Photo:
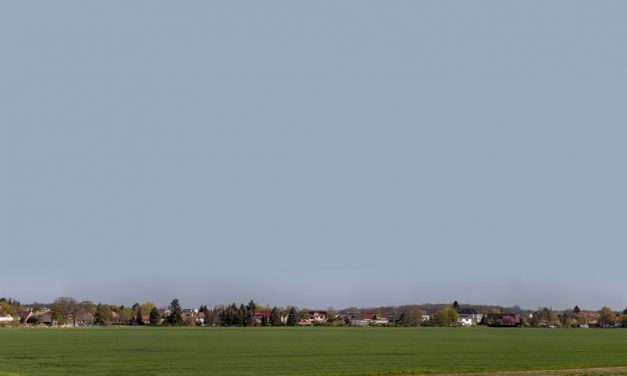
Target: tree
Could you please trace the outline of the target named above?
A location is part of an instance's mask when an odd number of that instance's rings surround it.
[[[622,326],[625,328],[627,328],[627,314],[623,314],[622,317]]]
[[[544,308],[539,309],[533,314],[533,318],[531,324],[534,326],[556,326],[561,325],[559,318],[552,309],[547,307],[542,307]]]
[[[81,312],[82,308],[74,298],[70,297],[58,297],[53,303],[51,307],[52,314],[54,320],[61,324],[66,324],[70,322],[75,325],[75,320],[77,315]]]
[[[627,315],[627,308],[625,308],[625,311],[624,309],[622,313],[625,315]]]
[[[33,312],[37,312],[41,310],[43,306],[42,304],[35,301],[31,304],[31,308]]]
[[[125,307],[123,305],[118,308],[118,313],[117,311],[118,317],[117,322],[122,325],[127,325],[131,322],[133,313],[131,309],[126,307]]]
[[[223,325],[226,326],[240,326],[245,318],[245,308],[242,307],[238,308],[236,304],[232,303],[231,305],[222,309],[219,315]],[[243,308],[244,314],[244,318],[240,313]]]
[[[141,311],[145,314],[149,313],[152,309],[152,308],[156,306],[153,302],[147,301],[140,305]],[[148,323],[143,323],[146,324]]]
[[[457,322],[459,317],[459,313],[455,309],[448,306],[445,306],[439,310],[437,314],[437,321],[440,326],[454,326]]]
[[[133,315],[134,316],[138,315],[137,314],[138,309],[140,308],[140,304],[138,303],[134,303],[131,308]]]
[[[211,317],[211,312],[206,305],[201,305],[199,308],[199,318],[202,314],[203,319],[202,322],[203,325],[208,326],[210,325]]]
[[[290,307],[289,311],[288,312],[287,325],[290,326],[296,326],[298,322],[298,319],[296,309],[295,307]]]
[[[272,308],[269,321],[272,326],[282,326],[281,315],[278,308],[276,306]]]
[[[240,304],[240,306],[238,310],[239,321],[239,325],[246,326],[248,325],[247,316],[248,313],[246,307],[244,304]]]
[[[97,304],[94,316],[94,322],[98,325],[111,325],[113,317],[111,307],[105,304]]]
[[[613,326],[615,322],[615,316],[613,311],[608,307],[604,307],[600,310],[599,315],[599,325],[603,327],[606,327]]]
[[[178,299],[174,298],[171,302],[169,307],[170,313],[167,319],[168,324],[173,325],[180,325],[183,323],[181,306]]]
[[[268,319],[264,314],[261,319],[261,326],[265,327],[266,326],[268,325]]]
[[[251,299],[250,301],[245,308],[246,308],[246,323],[248,326],[252,326],[255,324],[254,321],[254,316],[256,312],[257,308],[257,306],[255,302]]]
[[[417,307],[413,307],[407,309],[403,311],[399,320],[399,324],[402,326],[420,326],[422,321],[422,311]]]
[[[160,315],[159,310],[155,307],[153,307],[150,311],[149,317],[149,321],[151,325],[156,326],[160,323]]]
[[[575,315],[574,311],[566,310],[560,315],[559,316],[559,320],[561,324],[561,326],[565,328],[569,328],[577,325],[578,323],[576,319],[575,320]]]
[[[139,306],[135,318],[136,316],[136,323],[139,325],[144,325],[142,310],[141,306]]]
[[[573,311],[575,314],[579,314],[581,311],[580,307],[577,305],[576,305],[573,310]]]
[[[93,315],[95,315],[96,310],[96,306],[93,302],[89,301],[86,300],[79,303],[81,307],[83,312],[87,312]]]
[[[454,301],[453,304],[453,309],[459,313],[460,309],[460,307],[458,301]]]
[[[309,310],[304,308],[300,310],[298,310],[297,315],[298,319],[301,320],[307,320],[309,317]]]

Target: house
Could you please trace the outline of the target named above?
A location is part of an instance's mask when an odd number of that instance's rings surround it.
[[[579,325],[579,327],[587,327],[585,328],[593,327],[597,327],[598,325],[598,319],[599,315],[598,312],[588,311],[581,311],[575,315],[575,317]]]
[[[200,310],[196,318],[196,322],[201,325],[204,325],[205,321],[205,312]]]
[[[390,322],[387,318],[382,316],[378,314],[370,313],[357,313],[353,314],[349,314],[348,318],[352,326],[360,326],[381,325],[386,325]]]
[[[84,312],[77,315],[74,320],[74,325],[77,326],[89,326],[93,325],[93,317],[91,313],[87,312]]]
[[[253,315],[253,319],[257,324],[261,324],[262,321],[264,317],[265,317],[268,322],[270,321],[271,311],[270,309],[264,309],[262,310],[256,311]]]
[[[371,325],[377,325],[377,326],[381,325],[385,325],[389,324],[389,322],[388,318],[385,317],[380,315],[373,315],[373,317],[370,322]]]
[[[425,321],[429,321],[431,320],[431,316],[427,314],[423,314],[421,318],[422,323],[423,322]]]
[[[308,317],[313,323],[320,324],[325,323],[327,320],[327,312],[325,311],[309,311],[308,313]]]
[[[483,318],[483,314],[477,313],[475,309],[471,308],[462,308],[459,312],[459,317],[458,322],[463,326],[473,326],[477,325],[481,322]]]
[[[142,314],[142,321],[145,325],[146,324],[150,323],[150,315],[146,315]],[[137,316],[133,314],[132,319],[133,324],[137,324]]]
[[[198,311],[196,310],[182,310],[181,317],[184,323],[188,324],[192,324],[196,322],[197,321],[197,317]]]
[[[51,311],[42,311],[44,312],[39,312],[35,315],[31,316],[31,321],[33,318],[37,321],[35,322],[41,323],[41,324],[50,326],[54,324],[55,322]]]
[[[29,321],[28,320],[33,314],[31,309],[28,309],[28,310],[20,312],[19,316],[20,320],[20,323],[25,324]]]
[[[313,326],[313,321],[311,319],[307,318],[308,319],[300,319],[298,322],[298,326]]]
[[[0,324],[4,324],[11,323],[15,320],[14,319],[11,315],[5,314],[1,314],[0,312]]]
[[[367,315],[368,314],[355,313],[357,314],[349,314],[348,317],[351,326],[368,326],[370,322],[370,320]]]

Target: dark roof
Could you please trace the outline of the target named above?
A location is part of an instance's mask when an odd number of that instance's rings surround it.
[[[459,312],[460,314],[467,315],[472,315],[477,314],[476,310],[472,308],[461,308]]]
[[[77,315],[75,319],[77,321],[93,321],[93,317],[89,312],[85,312]]]

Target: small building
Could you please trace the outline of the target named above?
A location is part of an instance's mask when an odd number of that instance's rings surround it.
[[[145,324],[149,324],[150,322],[150,315],[146,315],[142,314],[141,319],[142,317],[142,323]],[[138,323],[137,316],[135,315],[132,316],[132,321],[133,325],[139,324]]]
[[[93,317],[91,313],[87,312],[84,312],[77,315],[74,320],[74,325],[77,326],[89,326],[93,325]]]
[[[4,324],[11,323],[15,320],[14,319],[11,315],[7,314],[0,314],[0,324]]]
[[[196,318],[196,323],[198,323],[200,325],[204,325],[205,323],[205,312],[200,310]]]
[[[32,319],[34,318],[36,322],[45,325],[51,326],[56,323],[54,320],[53,316],[51,311],[42,311],[44,312],[40,312],[35,315],[31,316],[31,320]]]
[[[20,323],[25,324],[27,323],[29,318],[31,317],[33,313],[31,309],[30,309],[20,312],[19,316],[20,320]]]
[[[389,320],[385,317],[381,315],[372,313],[357,313],[353,314],[349,314],[348,318],[352,326],[367,326],[376,325],[376,326],[389,324]]]

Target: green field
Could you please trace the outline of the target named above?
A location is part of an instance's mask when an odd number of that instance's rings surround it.
[[[357,375],[402,374],[580,368],[627,366],[627,330],[553,330],[549,329],[443,328],[140,328],[120,327],[116,328],[14,329],[0,329],[0,373],[34,375],[307,375]]]

